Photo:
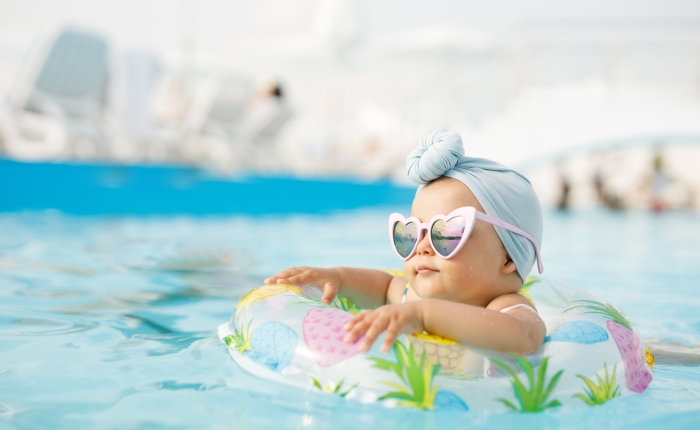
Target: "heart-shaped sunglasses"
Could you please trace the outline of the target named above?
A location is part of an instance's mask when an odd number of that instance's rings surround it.
[[[389,216],[389,231],[393,248],[402,260],[407,260],[415,254],[418,243],[422,240],[424,231],[428,231],[429,242],[436,254],[443,258],[448,259],[454,256],[465,244],[473,228],[476,219],[480,220],[505,229],[517,234],[529,240],[534,247],[536,256],[539,274],[544,271],[540,256],[538,244],[534,238],[524,231],[512,225],[467,206],[456,209],[446,216],[440,214],[436,215],[427,223],[423,223],[416,217],[405,218],[400,214],[394,213]]]

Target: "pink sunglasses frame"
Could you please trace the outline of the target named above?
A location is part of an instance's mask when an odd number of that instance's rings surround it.
[[[464,233],[457,246],[453,252],[446,256],[442,256],[437,250],[434,245],[430,234],[428,234],[428,240],[435,254],[445,259],[449,259],[459,252],[466,242],[470,235],[476,220],[477,219],[505,229],[521,236],[529,240],[532,244],[535,250],[538,269],[539,273],[543,273],[544,269],[541,259],[538,245],[535,239],[530,235],[524,231],[512,225],[477,210],[474,207],[466,206],[454,210],[449,215],[436,214],[428,223],[422,223],[418,218],[414,217],[404,218],[400,213],[392,213],[389,217],[389,234],[392,247],[398,256],[403,260],[409,260],[415,253],[417,248],[423,237],[425,231],[430,232],[435,222],[439,220],[448,221],[456,217],[460,216],[464,218],[466,223]],[[402,257],[396,246],[394,238],[394,227],[397,222],[401,222],[405,225],[413,221],[418,226],[419,230],[418,238],[415,245],[407,257]]]

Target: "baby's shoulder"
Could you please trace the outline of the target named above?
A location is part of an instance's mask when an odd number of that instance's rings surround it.
[[[504,309],[520,305],[524,305],[529,307],[533,309],[536,309],[533,303],[524,296],[520,294],[516,293],[509,293],[497,297],[492,300],[485,308],[497,311],[501,311]]]

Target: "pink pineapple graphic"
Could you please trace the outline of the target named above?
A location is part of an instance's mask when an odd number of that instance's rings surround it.
[[[583,303],[568,309],[582,308],[588,310],[583,313],[590,313],[602,315],[609,320],[606,323],[608,329],[617,346],[623,360],[625,369],[626,385],[629,390],[640,393],[645,391],[652,379],[652,375],[645,365],[646,364],[644,348],[637,334],[633,330],[633,325],[626,316],[612,305],[590,300],[580,300],[576,303]]]
[[[308,348],[312,353],[317,363],[322,367],[328,367],[351,357],[359,353],[358,345],[359,341],[352,344],[344,343],[343,339],[347,333],[342,327],[354,316],[347,312],[332,308],[316,308],[310,310],[305,317],[303,321],[303,331],[305,342]]]

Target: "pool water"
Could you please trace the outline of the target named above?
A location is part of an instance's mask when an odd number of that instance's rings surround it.
[[[182,428],[187,427],[232,428],[404,428],[610,428],[659,429],[696,427],[700,413],[700,264],[700,217],[687,213],[665,214],[592,212],[546,213],[543,252],[546,276],[577,285],[617,305],[634,322],[642,337],[662,347],[668,344],[683,352],[681,358],[658,354],[653,383],[645,394],[620,398],[601,406],[560,408],[537,414],[473,412],[425,412],[361,404],[332,396],[271,383],[247,374],[236,365],[216,336],[217,325],[228,320],[237,300],[273,272],[291,265],[344,265],[385,268],[402,267],[387,242],[386,219],[391,207],[323,215],[168,217],[78,217],[51,212],[0,213],[0,428]]]

